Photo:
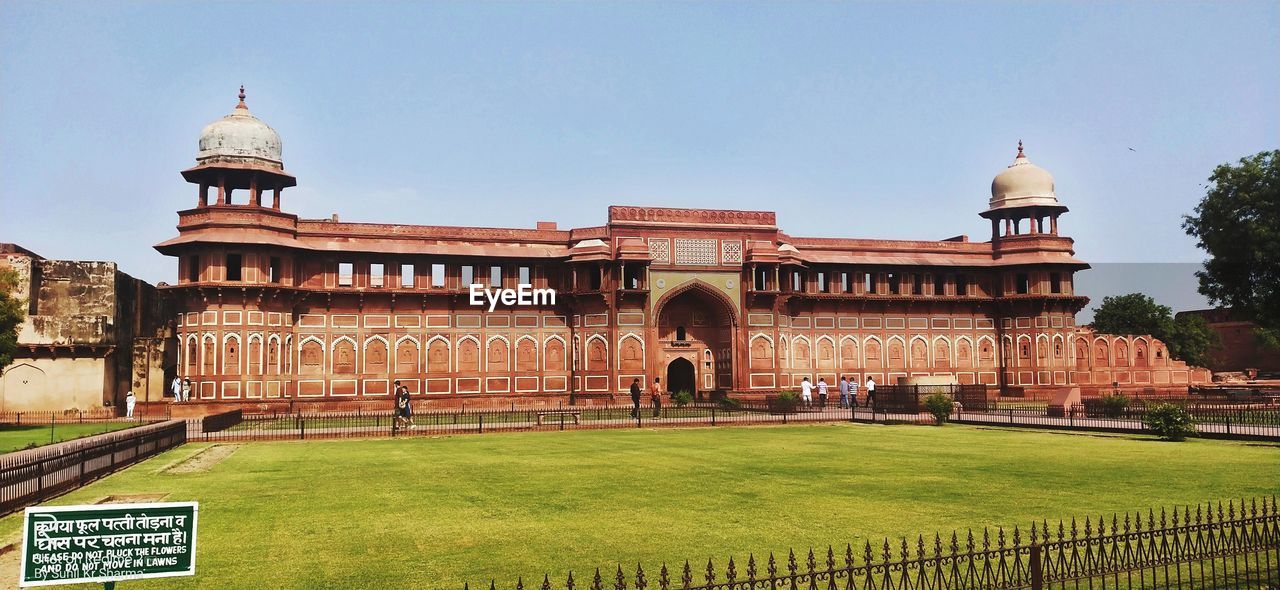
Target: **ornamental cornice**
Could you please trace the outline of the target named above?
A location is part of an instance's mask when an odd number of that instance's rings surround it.
[[[622,206],[614,205],[609,207],[609,222],[636,222],[725,225],[753,225],[776,226],[776,216],[775,212],[757,211],[725,210]]]

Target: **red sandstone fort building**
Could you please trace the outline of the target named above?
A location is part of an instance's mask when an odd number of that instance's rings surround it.
[[[794,387],[805,377],[835,382],[843,375],[882,383],[924,377],[1005,389],[1120,388],[1182,389],[1209,378],[1208,372],[1170,359],[1164,344],[1147,336],[1095,334],[1075,324],[1075,315],[1088,301],[1073,292],[1073,274],[1089,266],[1073,256],[1073,240],[1059,232],[1063,212],[1050,174],[1030,162],[1020,146],[1012,164],[995,176],[983,217],[990,221],[990,240],[891,240],[790,235],[776,225],[774,212],[611,206],[604,226],[565,229],[549,222],[525,229],[339,222],[335,219],[302,219],[286,211],[284,193],[297,182],[284,168],[279,134],[248,111],[243,94],[233,113],[203,128],[195,165],[181,174],[198,189],[191,208],[179,211],[178,235],[155,247],[177,261],[178,284],[165,288],[177,313],[178,375],[191,380],[197,400],[250,405],[282,400],[329,402],[388,398],[397,379],[415,394],[443,399],[613,394],[626,391],[633,379],[664,378],[667,390],[752,396]],[[513,289],[522,284],[556,291],[555,303],[535,306],[472,304],[472,285]]]

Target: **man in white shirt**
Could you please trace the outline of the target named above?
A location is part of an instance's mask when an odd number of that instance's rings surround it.
[[[182,382],[180,377],[175,375],[170,385],[172,394],[175,402],[184,402],[182,394]]]
[[[869,376],[866,383],[867,395],[867,403],[869,407],[873,407],[875,402],[875,388],[876,384],[873,378]]]
[[[133,392],[129,391],[125,398],[126,413],[126,417],[132,418],[134,415],[134,411],[136,403],[136,398]]]
[[[802,403],[807,408],[812,405],[812,394],[813,386],[808,377],[802,379],[801,390]]]

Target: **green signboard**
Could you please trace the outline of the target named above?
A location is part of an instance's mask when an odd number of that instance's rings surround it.
[[[20,587],[58,584],[98,582],[106,583],[121,580],[194,575],[196,529],[198,502],[182,502],[43,507],[27,507],[24,519]]]

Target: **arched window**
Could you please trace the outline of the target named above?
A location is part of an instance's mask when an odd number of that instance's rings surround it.
[[[365,345],[364,364],[364,372],[371,374],[386,374],[388,367],[388,352],[386,342],[379,338],[374,338],[366,341]]]
[[[239,375],[241,370],[240,365],[240,345],[239,336],[233,335],[224,339],[223,346],[223,367],[222,374],[227,375]]]
[[[333,372],[340,374],[352,374],[356,372],[354,344],[349,340],[343,339],[334,343],[333,348]]]
[[[544,345],[544,370],[551,370],[562,371],[566,370],[566,359],[564,342],[557,338],[551,338],[546,341]]]
[[[417,342],[409,338],[403,338],[397,346],[395,366],[396,365],[396,373],[407,374],[413,374],[418,373],[419,357],[418,346]]]

